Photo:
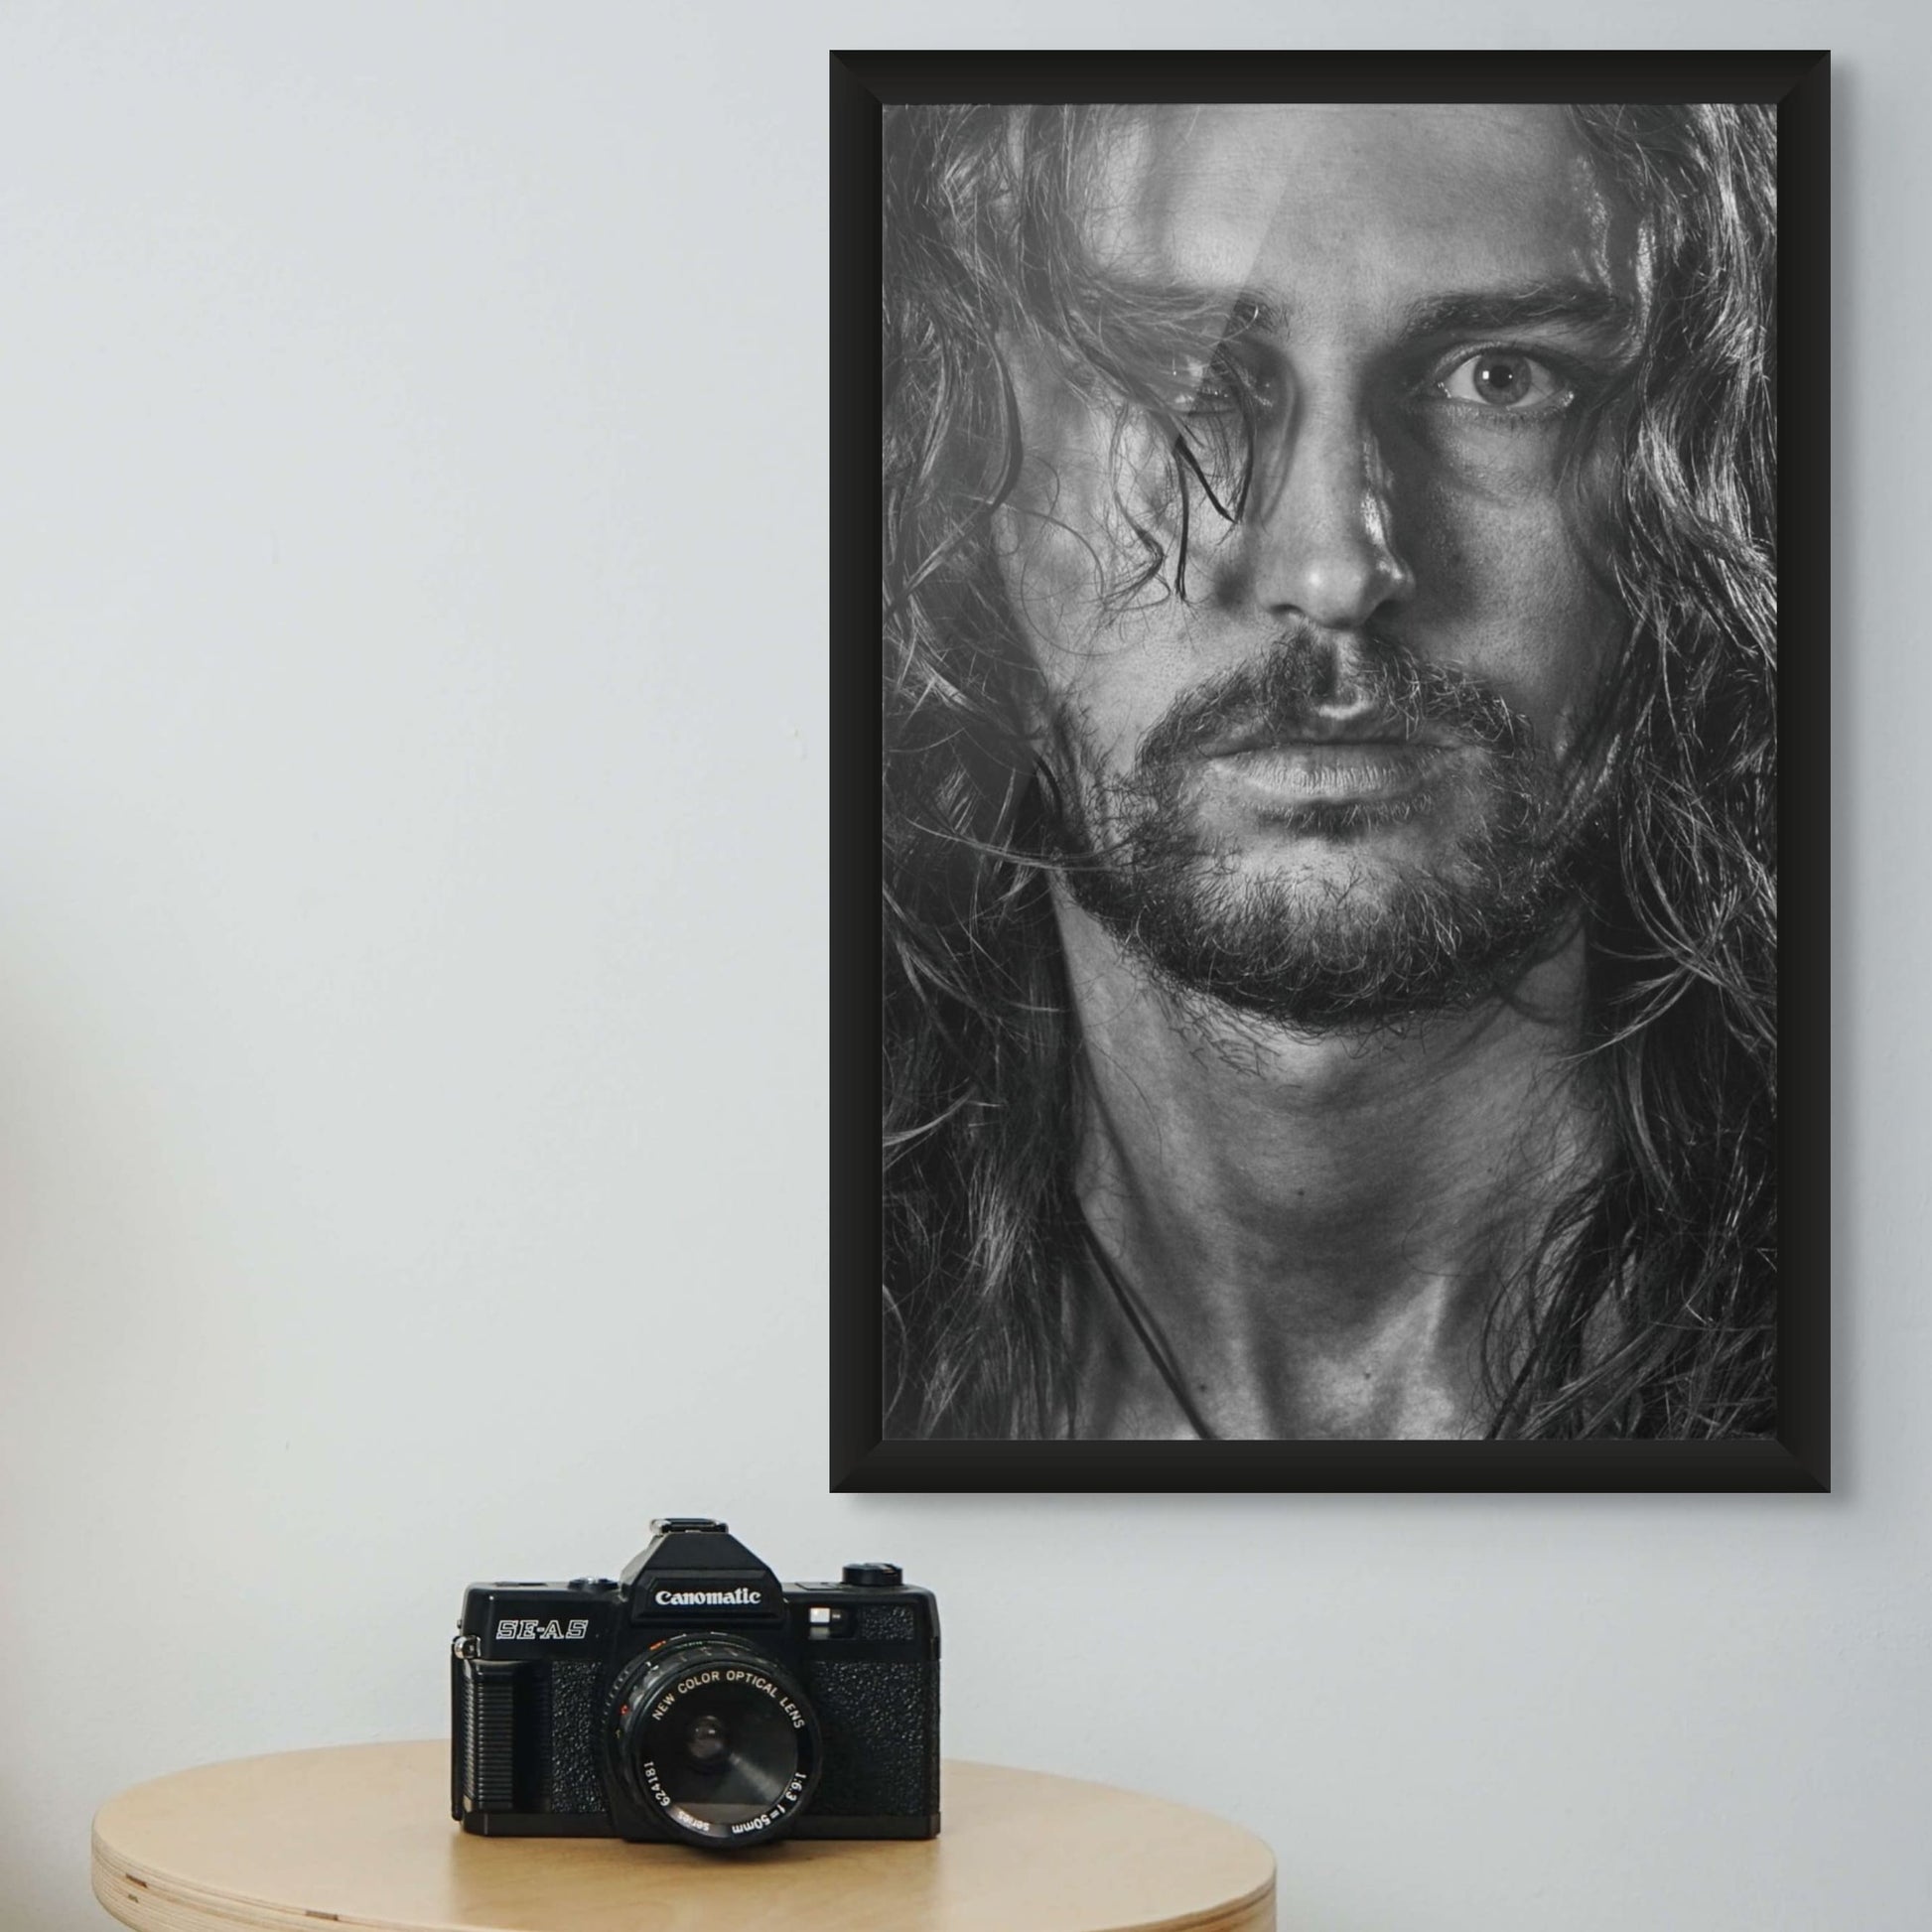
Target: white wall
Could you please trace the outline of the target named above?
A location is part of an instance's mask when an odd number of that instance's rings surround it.
[[[466,1580],[619,1564],[658,1511],[718,1510],[792,1574],[879,1552],[939,1589],[948,1623],[948,1749],[1147,1786],[1235,1815],[1277,1848],[1285,1927],[1336,1932],[1601,1932],[1630,1927],[1873,1932],[1932,1921],[1926,1237],[1924,721],[1932,712],[1926,595],[1931,31],[1902,4],[1631,6],[1630,43],[1835,45],[1838,52],[1839,1490],[1832,1498],[833,1498],[825,1495],[825,66],[831,44],[1588,45],[1601,17],[1575,5],[950,6],[14,2],[0,26],[0,1924],[71,1932],[103,1924],[85,1888],[88,1816],[117,1787],[201,1759],[441,1728],[446,1635]]]

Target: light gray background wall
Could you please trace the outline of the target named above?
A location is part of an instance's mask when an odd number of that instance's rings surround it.
[[[1605,1932],[1628,1927],[1868,1932],[1932,1923],[1926,1238],[1923,722],[1932,710],[1925,597],[1930,32],[1904,5],[1634,5],[1616,17],[1631,43],[1834,45],[1838,53],[1839,1491],[1832,1498],[829,1498],[824,1492],[826,1166],[825,69],[831,44],[1578,45],[1600,19],[1574,6],[1053,5],[20,4],[0,15],[0,1923],[69,1932],[100,1924],[85,1885],[88,1815],[118,1786],[201,1759],[441,1728],[445,1640],[464,1581],[619,1564],[657,1511],[718,1510],[792,1573],[876,1551],[938,1587],[948,1620],[948,1748],[1150,1787],[1238,1817],[1278,1850],[1284,1926],[1333,1932]]]

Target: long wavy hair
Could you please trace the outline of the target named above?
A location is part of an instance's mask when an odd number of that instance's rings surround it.
[[[1055,785],[1021,704],[1031,669],[992,560],[993,519],[1018,483],[1025,452],[1004,345],[1022,332],[1051,345],[1069,379],[1166,444],[1178,541],[1156,534],[1117,490],[1131,559],[1113,593],[1185,596],[1189,518],[1239,521],[1255,451],[1238,411],[1210,430],[1173,415],[1173,345],[1203,320],[1141,290],[1128,302],[1082,254],[1078,214],[1088,174],[1121,108],[889,107],[885,125],[884,499],[884,1057],[887,1432],[891,1437],[1042,1437],[1077,1429],[1073,1297],[1090,1292],[1071,1177],[1082,1096],[1079,1041],[1048,892]],[[1589,430],[1608,482],[1609,572],[1630,623],[1616,691],[1604,851],[1583,909],[1590,965],[1587,1048],[1607,1115],[1609,1157],[1555,1208],[1525,1271],[1497,1292],[1484,1348],[1495,1438],[1709,1437],[1763,1433],[1775,1427],[1775,997],[1774,128],[1768,107],[1573,107],[1580,135],[1638,215],[1646,285],[1641,341],[1614,392],[1593,404]]]

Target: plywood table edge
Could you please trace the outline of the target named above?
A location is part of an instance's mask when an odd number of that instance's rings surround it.
[[[114,1918],[138,1932],[210,1932],[210,1928],[232,1926],[250,1932],[314,1932],[320,1927],[337,1926],[351,1932],[489,1932],[489,1928],[439,1926],[288,1907],[272,1901],[195,1887],[173,1874],[143,1868],[102,1843],[97,1831],[92,1834],[91,1886],[95,1899]]]
[[[503,1932],[502,1927],[462,1920],[399,1919],[353,1911],[322,1911],[201,1886],[177,1873],[143,1865],[102,1841],[97,1820],[115,1802],[143,1789],[139,1783],[102,1804],[90,1833],[91,1889],[98,1903],[114,1918],[138,1932],[213,1932],[213,1928],[235,1927],[241,1932],[317,1932],[318,1927],[335,1926],[345,1932]],[[1267,1843],[1209,1812],[1199,1814],[1243,1835],[1267,1859],[1267,1878],[1250,1893],[1197,1911],[1109,1927],[1106,1932],[1277,1932],[1277,1863]],[[1040,1776],[1186,1811],[1196,1807],[1099,1780],[1067,1777],[974,1759],[946,1759],[946,1767]],[[278,1752],[227,1762],[243,1763],[309,1753]],[[143,1783],[164,1783],[181,1771]],[[213,1763],[183,1770],[221,1768]]]
[[[92,1892],[109,1915],[138,1932],[211,1932],[211,1928],[233,1926],[240,1932],[317,1932],[318,1927],[335,1926],[345,1932],[498,1932],[497,1928],[470,1928],[451,1922],[433,1928],[418,1920],[408,1922],[284,1907],[268,1901],[246,1901],[232,1895],[199,1891],[159,1874],[144,1876],[127,1868],[131,1862],[110,1854],[95,1835],[93,1840]],[[1110,1932],[1276,1932],[1276,1880],[1272,1873],[1266,1882],[1245,1898],[1195,1914],[1112,1928]]]
[[[1110,1928],[1110,1932],[1277,1932],[1276,1885],[1272,1875],[1267,1882],[1249,1897],[1181,1918],[1163,1919],[1140,1926]]]

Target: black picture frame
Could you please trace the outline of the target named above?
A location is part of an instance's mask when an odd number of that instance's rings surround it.
[[[1830,1488],[1829,56],[1823,52],[1350,53],[835,52],[831,57],[831,944],[832,972],[830,1488],[844,1491],[1826,1491]],[[1778,292],[1780,976],[1777,1437],[1697,1442],[1291,1442],[903,1441],[883,1439],[878,1057],[881,106],[897,102],[1605,101],[1775,103],[1780,272]]]

